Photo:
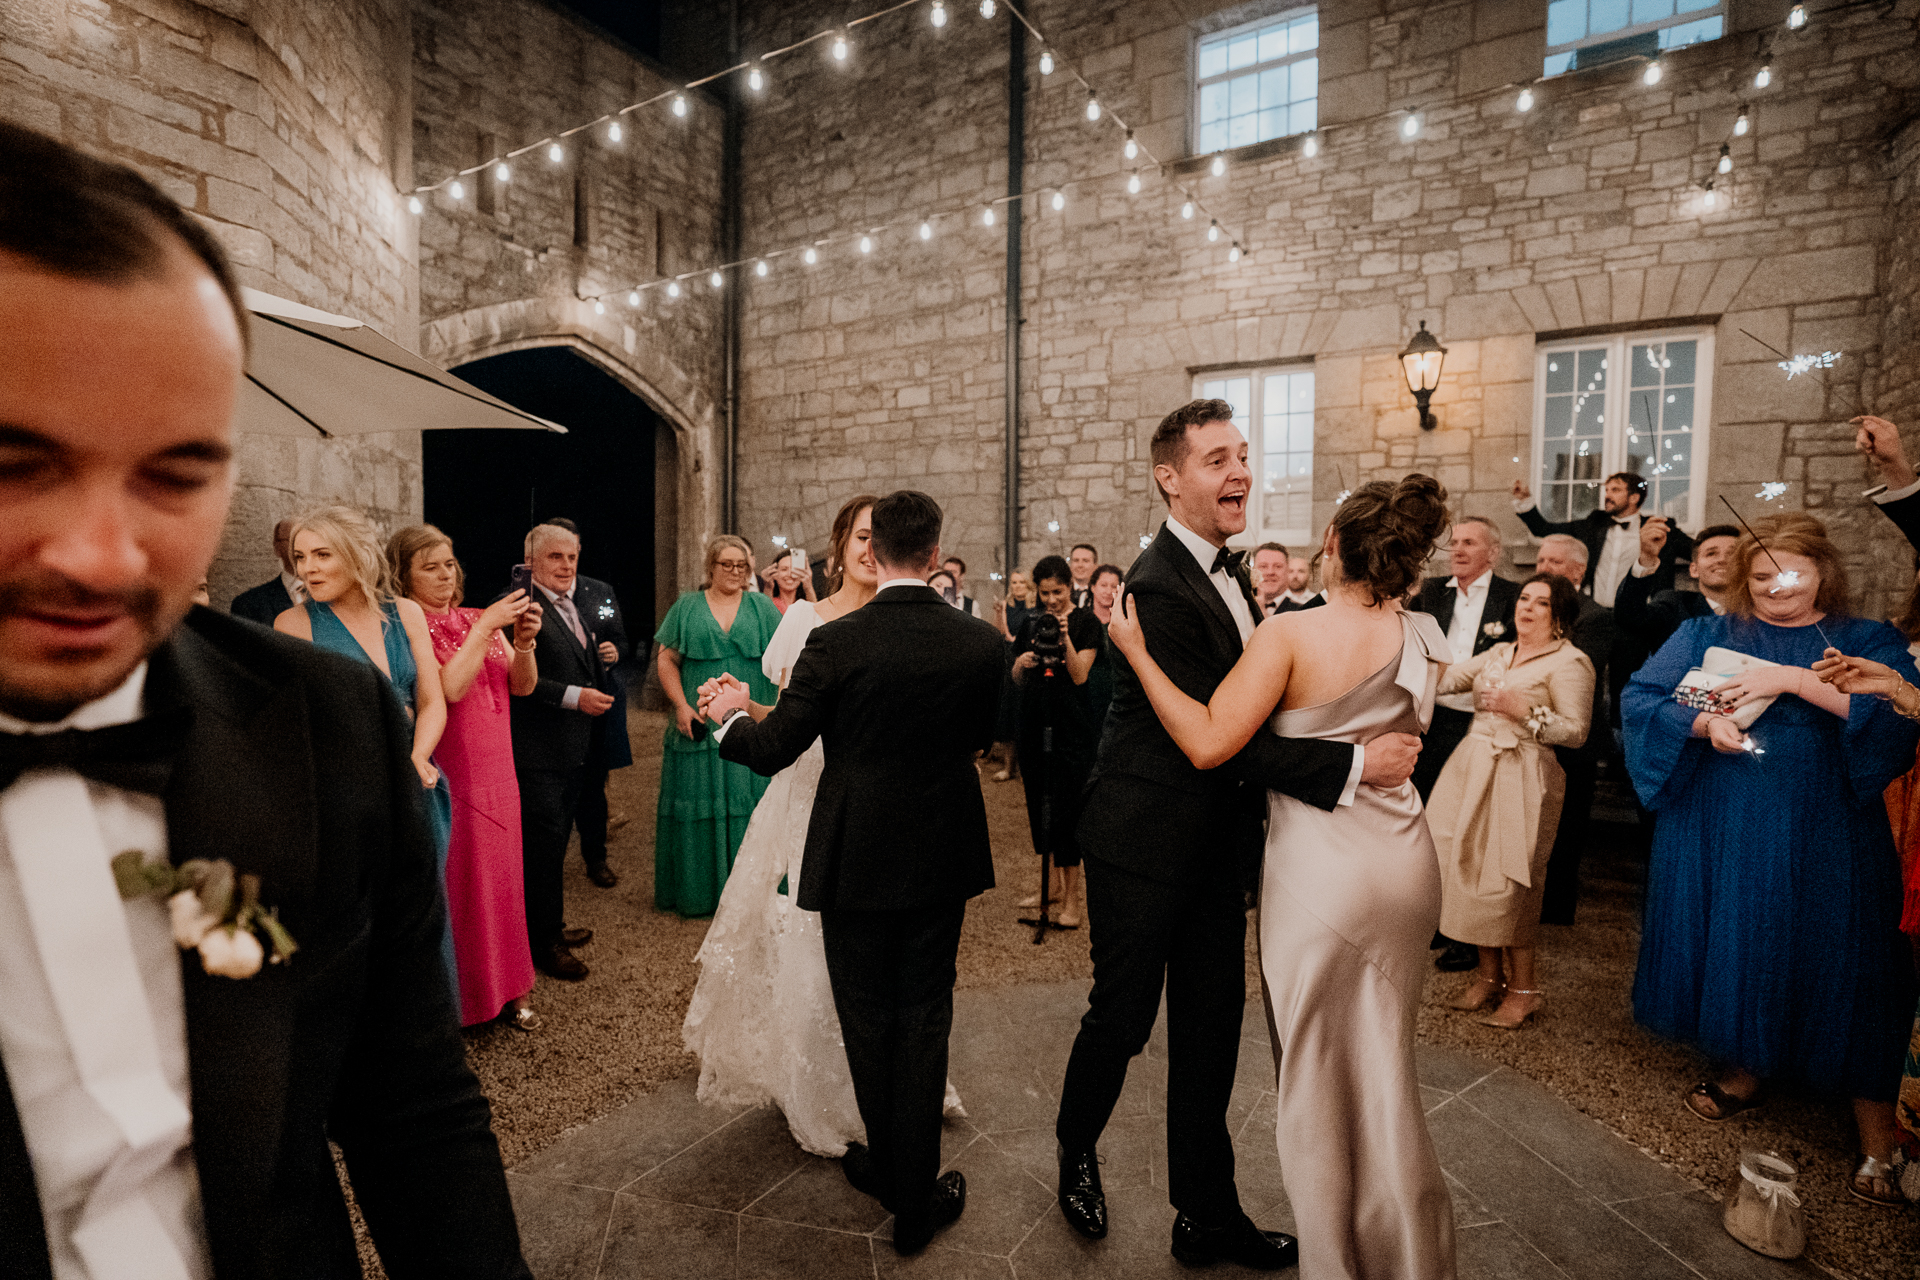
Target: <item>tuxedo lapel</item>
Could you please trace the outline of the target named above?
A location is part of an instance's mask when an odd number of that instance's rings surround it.
[[[306,705],[290,682],[276,688],[184,627],[155,655],[149,678],[149,712],[178,701],[193,709],[193,726],[175,764],[165,799],[170,858],[176,865],[192,858],[226,858],[241,872],[260,876],[262,902],[281,911],[299,937],[298,921],[314,892],[318,823]],[[297,990],[292,966],[268,966],[246,981],[211,977],[189,952],[182,960],[195,1152],[211,1252],[217,1271],[251,1272],[261,1244],[257,1229],[281,1154]]]
[[[1167,561],[1202,612],[1212,621],[1220,639],[1229,642],[1229,651],[1236,658],[1243,648],[1237,623],[1208,576],[1178,537],[1164,524],[1151,550]]]

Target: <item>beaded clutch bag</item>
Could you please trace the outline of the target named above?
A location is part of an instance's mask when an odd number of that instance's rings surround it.
[[[1772,703],[1773,697],[1752,700],[1736,710],[1729,710],[1727,702],[1714,692],[1717,687],[1746,671],[1780,664],[1715,645],[1708,649],[1697,666],[1690,670],[1672,693],[1674,700],[1687,707],[1712,714],[1729,716],[1741,730],[1747,730]]]

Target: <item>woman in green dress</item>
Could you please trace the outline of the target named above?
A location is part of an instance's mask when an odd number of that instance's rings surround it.
[[[713,914],[754,808],[769,782],[744,766],[723,761],[693,707],[700,684],[725,672],[746,684],[754,701],[769,705],[778,692],[762,671],[761,658],[782,617],[767,597],[745,590],[752,572],[748,544],[735,535],[718,535],[706,547],[704,589],[681,594],[656,633],[659,679],[674,710],[674,724],[666,731],[655,840],[655,906],[692,918]]]

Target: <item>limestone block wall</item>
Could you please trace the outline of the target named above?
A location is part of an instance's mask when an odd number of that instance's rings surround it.
[[[1709,491],[1751,503],[1760,481],[1787,480],[1786,505],[1813,508],[1836,527],[1870,608],[1886,600],[1880,523],[1857,499],[1866,471],[1851,449],[1846,407],[1879,377],[1894,185],[1888,144],[1914,103],[1916,2],[1826,17],[1790,37],[1778,23],[1786,5],[1735,4],[1733,37],[1669,54],[1662,83],[1649,88],[1630,64],[1543,81],[1531,113],[1513,109],[1519,83],[1539,74],[1544,5],[1490,0],[1412,4],[1332,0],[1321,5],[1321,151],[1308,159],[1293,140],[1226,152],[1226,175],[1211,177],[1202,156],[1174,165],[1230,233],[1210,246],[1203,218],[1182,222],[1175,186],[1151,172],[1129,197],[1118,130],[1086,123],[1084,90],[1029,67],[1028,187],[1074,183],[1059,214],[1035,199],[1026,213],[1025,561],[1061,542],[1092,541],[1108,554],[1130,552],[1151,521],[1143,446],[1159,416],[1190,396],[1196,368],[1312,359],[1316,373],[1315,526],[1326,520],[1340,487],[1417,468],[1441,476],[1463,508],[1494,516],[1524,548],[1506,490],[1530,469],[1534,352],[1539,335],[1717,316]],[[996,541],[999,493],[999,240],[971,231],[798,277],[749,294],[743,504],[750,537],[788,520],[822,525],[838,492],[913,476],[964,516],[962,545]],[[975,209],[1004,183],[1004,31],[962,7],[943,34],[920,22],[857,42],[851,66],[777,77],[761,126],[749,124],[750,244],[841,232],[972,192]],[[1158,154],[1187,157],[1192,35],[1279,10],[1246,4],[1189,22],[1159,6],[1040,2],[1033,17]],[[1393,355],[1423,318],[1450,348],[1434,432],[1422,432]],[[1845,349],[1833,386],[1785,376],[1743,329],[1789,351]],[[1698,190],[1744,101],[1754,128],[1732,142],[1731,205],[1706,211]],[[1751,87],[1761,31],[1771,42],[1772,85]],[[806,23],[798,14],[757,31],[770,43]],[[1422,118],[1415,140],[1398,132],[1406,111]],[[1229,238],[1253,252],[1230,264]]]
[[[621,117],[621,139],[611,140],[605,125],[564,140],[562,161],[551,162],[544,147],[512,161],[507,183],[482,172],[466,179],[467,195],[457,202],[444,192],[427,197],[420,225],[422,340],[425,354],[447,365],[523,347],[565,343],[601,365],[652,404],[677,430],[676,473],[666,478],[682,514],[679,575],[684,586],[697,579],[701,545],[716,528],[722,461],[722,291],[709,287],[705,271],[721,260],[721,104],[713,95],[695,92],[686,118],[675,117],[664,101]],[[681,79],[540,0],[418,0],[413,9],[414,154],[421,183],[435,183],[447,175],[663,91]],[[676,301],[653,289],[636,308],[625,299],[628,285],[698,270]],[[596,311],[596,296],[619,289]]]
[[[242,283],[324,309],[355,315],[404,345],[414,346],[417,304],[414,228],[396,193],[411,171],[408,17],[404,0],[348,0],[320,5],[284,0],[0,0],[0,116],[135,167],[206,222],[232,254]],[[319,500],[353,500],[388,522],[417,518],[420,506],[418,434],[321,441],[242,435],[239,444],[239,485],[225,544],[210,573],[217,603],[274,572],[269,535],[273,520]]]

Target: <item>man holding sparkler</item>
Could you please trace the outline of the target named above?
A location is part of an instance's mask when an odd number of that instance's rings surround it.
[[[1903,446],[1898,426],[1887,419],[1871,415],[1864,415],[1850,420],[1857,427],[1856,447],[1869,456],[1879,484],[1862,495],[1871,498],[1916,549],[1920,549],[1920,482]]]

